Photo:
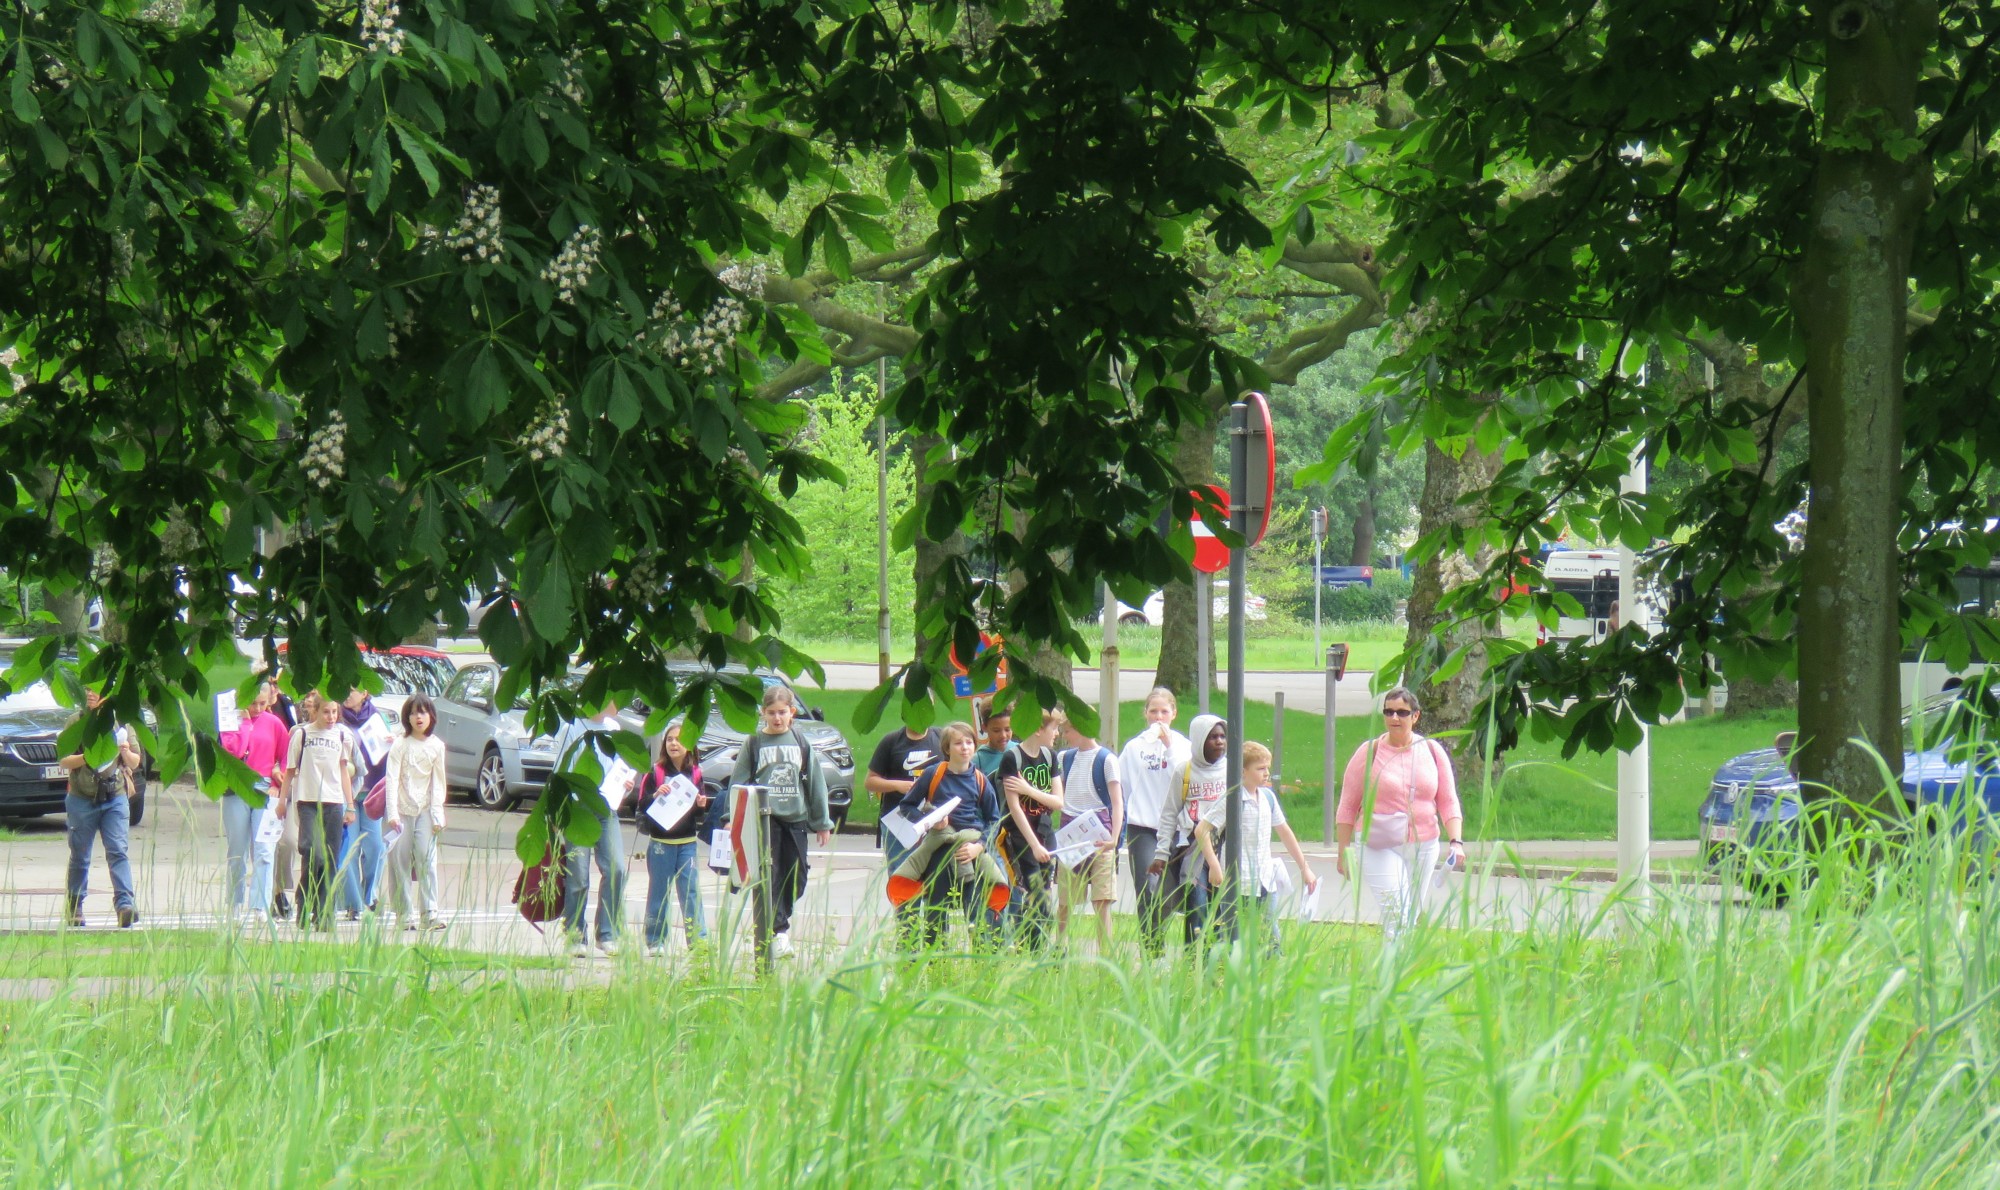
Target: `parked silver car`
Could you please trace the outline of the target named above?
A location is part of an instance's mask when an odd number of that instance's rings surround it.
[[[447,748],[447,782],[450,788],[469,791],[476,802],[487,809],[502,810],[538,796],[556,768],[559,730],[532,735],[525,726],[526,699],[519,699],[509,708],[493,705],[502,672],[494,662],[475,662],[460,669],[437,702],[439,737]],[[822,760],[833,818],[843,822],[852,799],[854,766],[851,748],[840,732],[808,714],[796,721],[801,734]],[[704,784],[712,794],[720,791],[733,767],[737,748],[745,737],[717,713],[705,725],[696,755],[703,768]],[[661,733],[645,731],[650,708],[638,703],[620,712],[622,725],[646,736],[649,753],[657,752]],[[789,684],[780,674],[759,674],[764,685]],[[696,676],[698,666],[674,667],[680,678]],[[581,683],[585,671],[577,670],[568,677],[571,683]]]

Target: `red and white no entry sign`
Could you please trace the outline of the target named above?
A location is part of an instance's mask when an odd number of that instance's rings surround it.
[[[1212,574],[1220,572],[1227,568],[1229,561],[1229,549],[1204,523],[1203,494],[1225,513],[1209,515],[1226,515],[1228,499],[1226,490],[1220,486],[1210,485],[1194,492],[1196,500],[1191,526],[1194,542],[1193,568],[1199,572]]]

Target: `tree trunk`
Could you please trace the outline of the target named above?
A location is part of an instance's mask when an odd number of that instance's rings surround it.
[[[913,611],[921,609],[929,598],[930,579],[953,558],[963,555],[967,549],[966,538],[961,530],[955,530],[945,542],[933,542],[920,529],[915,539],[913,567],[916,605]],[[928,508],[934,487],[927,476],[927,464],[931,454],[942,446],[944,440],[937,434],[912,435],[911,446],[915,462],[913,496],[916,508]],[[921,614],[913,617],[916,656],[923,656],[933,640],[923,627]]]
[[[1427,558],[1416,567],[1408,605],[1406,646],[1417,662],[1403,674],[1403,682],[1417,692],[1423,704],[1422,731],[1428,735],[1471,728],[1488,663],[1483,640],[1499,633],[1487,624],[1451,624],[1438,608],[1445,594],[1475,580],[1494,559],[1495,550],[1486,545],[1472,555],[1446,553]],[[1499,452],[1483,453],[1467,442],[1462,455],[1452,456],[1433,442],[1425,443],[1425,476],[1419,509],[1418,535],[1425,536],[1449,523],[1469,524],[1479,518],[1476,506],[1460,503],[1467,494],[1489,488],[1503,460]],[[1435,682],[1432,663],[1424,659],[1433,643],[1445,652],[1466,644],[1476,645],[1465,664],[1449,678]],[[1462,789],[1477,788],[1479,748],[1462,741],[1453,752]],[[1427,655],[1442,658],[1443,651]]]
[[[1198,632],[1196,603],[1193,584],[1169,583],[1164,589],[1163,623],[1156,682],[1185,699],[1195,697],[1198,678],[1197,651]],[[1175,458],[1175,466],[1191,487],[1215,482],[1214,455],[1220,421],[1212,419],[1202,423],[1184,422],[1179,432]],[[1211,638],[1210,674],[1214,674],[1213,642]]]
[[[43,608],[52,614],[56,621],[55,631],[65,634],[81,633],[86,627],[89,596],[84,588],[76,587],[58,594],[43,588],[41,596]]]
[[[1888,810],[1899,800],[1877,766],[1900,770],[1896,535],[1900,492],[1905,315],[1913,231],[1928,194],[1925,154],[1907,153],[1901,162],[1879,143],[1890,135],[1915,136],[1915,92],[1926,49],[1937,36],[1935,0],[1841,0],[1827,8],[1823,127],[1868,140],[1869,148],[1822,150],[1808,221],[1809,237],[1793,294],[1810,376],[1810,496],[1802,568],[1799,635],[1801,774],[1803,784]],[[1871,741],[1881,758],[1852,742]]]
[[[1353,526],[1353,542],[1349,565],[1365,567],[1373,565],[1376,537],[1376,515],[1373,497],[1374,491],[1372,482],[1356,507]]]
[[[1060,648],[1048,642],[1010,638],[1005,648],[1010,657],[1023,657],[1036,672],[1052,677],[1066,687],[1073,689],[1074,660]],[[1029,527],[1029,516],[1020,510],[1009,510],[1017,537],[1025,538]],[[1019,593],[1024,583],[1023,575],[1017,570],[1008,574],[1008,589],[1010,593]],[[1018,732],[1025,736],[1032,728]]]

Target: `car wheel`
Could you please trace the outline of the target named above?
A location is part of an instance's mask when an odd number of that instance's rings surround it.
[[[1149,627],[1149,622],[1143,613],[1133,612],[1126,612],[1119,617],[1119,622],[1122,626],[1135,627]]]
[[[848,816],[848,807],[838,807],[831,811],[832,831],[835,835],[841,833]]]
[[[504,765],[497,750],[489,748],[484,754],[477,772],[473,798],[482,808],[492,811],[506,811],[514,801],[508,790]]]

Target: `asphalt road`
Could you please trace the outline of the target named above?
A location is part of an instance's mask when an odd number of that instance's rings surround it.
[[[131,850],[144,928],[209,927],[222,915],[224,846],[219,808],[184,783],[155,792],[144,824],[134,829]],[[511,847],[523,815],[491,813],[455,802],[442,837],[441,878],[443,904],[452,926],[442,939],[446,945],[503,953],[544,953],[563,945],[557,931],[538,932],[518,917],[508,897],[519,866]],[[804,963],[874,953],[884,937],[888,916],[880,857],[868,836],[841,836],[811,853],[812,873],[796,936]],[[1477,852],[1471,874],[1448,876],[1432,912],[1452,922],[1516,929],[1557,922],[1590,922],[1612,887],[1604,882],[1482,873]],[[59,816],[7,824],[14,837],[0,841],[0,930],[48,930],[60,927],[68,846]],[[1376,918],[1373,900],[1336,876],[1329,850],[1309,845],[1307,858],[1326,883],[1314,920],[1372,922]],[[724,893],[716,876],[707,874],[702,885],[712,931],[725,918],[735,923],[732,951],[743,953],[743,897]],[[101,851],[93,860],[85,912],[94,929],[109,928],[113,910]],[[1595,858],[1603,849],[1591,844],[1521,844],[1517,850],[1526,862]],[[634,952],[648,882],[642,862],[632,863],[623,901]],[[1695,905],[1716,895],[1712,888],[1691,888],[1662,894]],[[1132,904],[1129,875],[1121,872],[1119,912],[1130,913]],[[374,923],[342,924],[339,937],[351,937]],[[633,851],[635,832],[626,824],[627,855]],[[1679,845],[1656,849],[1656,855],[1679,854]],[[280,927],[278,937],[298,937],[290,927]]]

